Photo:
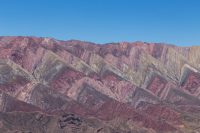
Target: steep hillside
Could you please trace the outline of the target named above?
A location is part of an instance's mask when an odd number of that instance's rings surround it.
[[[62,41],[50,38],[22,37],[0,37],[0,132],[5,133],[15,132],[20,133],[122,133],[196,133],[200,132],[200,47],[180,47],[157,43],[134,42],[112,43],[100,45],[93,43],[74,40],[66,41]]]

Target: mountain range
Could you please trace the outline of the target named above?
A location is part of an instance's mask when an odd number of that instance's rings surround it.
[[[0,37],[0,133],[200,133],[200,46],[182,47],[160,43],[134,42],[130,43],[128,42],[100,44],[75,40],[62,41],[51,38],[16,36],[5,37]]]

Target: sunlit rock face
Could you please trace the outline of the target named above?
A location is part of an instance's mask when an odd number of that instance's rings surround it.
[[[121,43],[98,44],[74,40],[66,41],[62,41],[50,38],[22,37],[0,37],[0,132],[3,133],[72,133],[196,133],[200,132],[200,47],[180,47],[157,43],[136,42],[132,43],[125,42]]]

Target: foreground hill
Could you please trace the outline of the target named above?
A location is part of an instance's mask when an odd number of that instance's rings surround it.
[[[0,132],[39,133],[196,133],[200,132],[200,47],[180,47],[169,45],[154,43],[135,42],[133,43],[112,43],[101,45],[92,43],[73,40],[67,41],[61,41],[49,38],[23,37],[0,37]]]

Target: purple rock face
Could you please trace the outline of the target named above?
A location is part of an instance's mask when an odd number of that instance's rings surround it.
[[[200,47],[179,47],[163,44],[137,42],[131,43],[111,43],[103,45],[99,45],[92,43],[73,40],[67,41],[61,41],[49,38],[21,37],[0,37],[0,132],[5,133],[15,132],[52,133],[154,133],[196,133],[200,132],[200,63]]]

